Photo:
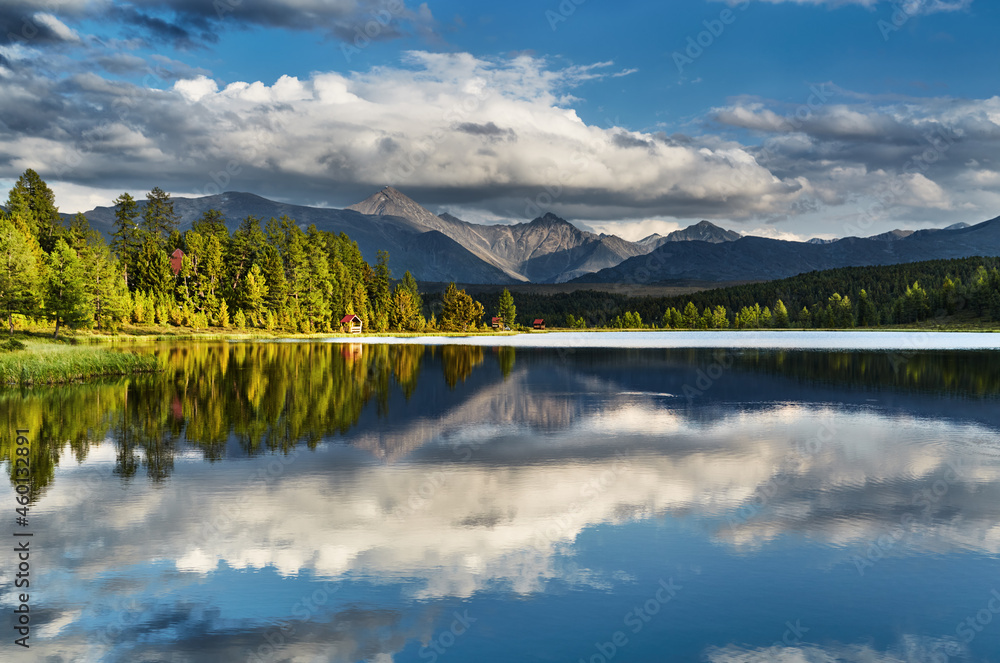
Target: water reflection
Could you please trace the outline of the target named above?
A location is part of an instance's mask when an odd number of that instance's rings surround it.
[[[494,351],[475,348],[275,343],[159,347],[165,374],[99,385],[4,394],[8,425],[48,432],[52,441],[39,450],[37,522],[50,553],[38,562],[43,585],[38,618],[48,635],[37,651],[56,660],[248,660],[248,651],[266,660],[428,660],[429,644],[464,611],[477,620],[446,654],[451,660],[588,660],[620,628],[628,634],[627,659],[676,660],[924,660],[954,644],[957,660],[1000,652],[998,634],[986,631],[963,643],[954,626],[990,599],[980,591],[1000,572],[1000,467],[994,356],[919,355],[892,371],[892,356],[819,357],[813,353],[740,353],[723,365],[717,355],[701,352],[604,352]],[[633,634],[621,618],[670,576],[683,588],[658,617]],[[787,621],[800,619],[812,632],[800,642],[781,642]],[[12,578],[3,575],[0,586],[9,597]],[[110,629],[126,613],[127,626]]]

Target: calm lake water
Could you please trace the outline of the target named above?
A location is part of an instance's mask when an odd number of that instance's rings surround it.
[[[994,351],[870,352],[544,348],[303,343],[214,343],[157,346],[164,373],[86,385],[0,391],[3,465],[11,478],[1,493],[9,532],[30,532],[30,650],[14,645],[15,576],[16,552],[0,552],[0,589],[5,614],[0,661],[520,662],[553,661],[865,662],[1000,661],[1000,353]],[[15,429],[29,429],[34,494],[27,527],[16,526],[13,455]]]

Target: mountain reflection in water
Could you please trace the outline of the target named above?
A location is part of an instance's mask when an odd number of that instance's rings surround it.
[[[957,660],[988,660],[1000,647],[1000,622],[965,643],[955,626],[987,605],[1000,568],[1000,361],[995,353],[963,352],[918,354],[655,350],[543,350],[314,343],[207,343],[156,346],[163,373],[98,383],[0,392],[6,426],[31,429],[36,538],[47,552],[36,561],[38,643],[27,660],[377,660],[590,660],[622,630],[621,661],[934,660],[938,652]],[[647,604],[669,578],[681,589],[647,621],[626,621],[632,609]],[[463,614],[475,620],[439,640]],[[787,621],[810,629],[789,641]],[[0,577],[4,597],[14,591],[10,574]],[[1,453],[9,462],[12,436],[6,436]]]

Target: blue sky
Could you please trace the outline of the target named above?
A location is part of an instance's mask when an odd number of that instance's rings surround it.
[[[475,221],[512,223],[549,210],[583,226],[634,238],[706,219],[742,232],[782,237],[866,235],[898,227],[919,228],[985,220],[1000,214],[1000,167],[994,159],[1000,139],[1000,98],[996,97],[998,7],[983,0],[696,0],[660,3],[590,0],[474,4],[446,1],[358,0],[143,0],[119,4],[103,0],[4,1],[0,8],[0,94],[0,187],[7,187],[27,167],[35,168],[55,190],[63,212],[106,205],[122,190],[140,194],[158,185],[178,196],[241,190],[299,204],[343,207],[390,183],[429,207]]]

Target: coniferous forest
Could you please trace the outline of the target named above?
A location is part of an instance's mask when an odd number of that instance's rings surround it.
[[[26,170],[10,192],[0,220],[0,312],[9,330],[48,319],[56,336],[63,327],[114,331],[125,325],[264,330],[307,333],[339,331],[342,317],[358,315],[365,331],[468,331],[482,325],[483,308],[463,291],[450,286],[436,312],[424,317],[425,307],[415,279],[408,271],[395,283],[387,265],[388,254],[380,251],[374,267],[364,260],[355,242],[345,235],[323,232],[312,226],[304,230],[287,217],[265,221],[250,216],[231,233],[220,213],[211,209],[182,234],[169,194],[156,187],[148,193],[143,207],[127,192],[115,199],[115,225],[110,244],[78,213],[67,226],[61,221],[52,191],[33,170]]]
[[[935,319],[945,324],[956,321],[984,324],[1000,323],[1000,257],[975,257],[880,266],[851,267],[806,273],[786,279],[706,290],[689,295],[670,297],[641,297],[587,290],[549,295],[519,292],[516,306],[524,319],[545,318],[548,326],[577,328],[650,329],[852,328],[906,325]],[[496,307],[499,297],[497,293],[479,293],[488,311]]]
[[[514,330],[539,317],[550,327],[633,329],[855,328],[917,323],[932,318],[1000,322],[1000,257],[987,257],[835,269],[780,280],[701,291],[684,297],[632,297],[587,290],[552,295],[518,292],[516,303],[508,291],[481,294],[482,304],[451,283],[443,293],[421,294],[416,279],[408,272],[394,281],[385,251],[379,251],[374,266],[368,263],[348,235],[301,228],[293,219],[246,217],[231,233],[220,212],[210,209],[183,234],[169,195],[159,188],[151,189],[143,206],[128,192],[116,198],[114,231],[110,243],[79,213],[67,224],[62,221],[52,191],[30,168],[15,182],[0,216],[0,315],[9,331],[39,323],[53,325],[55,336],[64,328],[116,331],[124,326],[247,329],[294,333],[339,332],[342,318],[356,314],[367,332],[470,331],[488,329],[492,315]]]

